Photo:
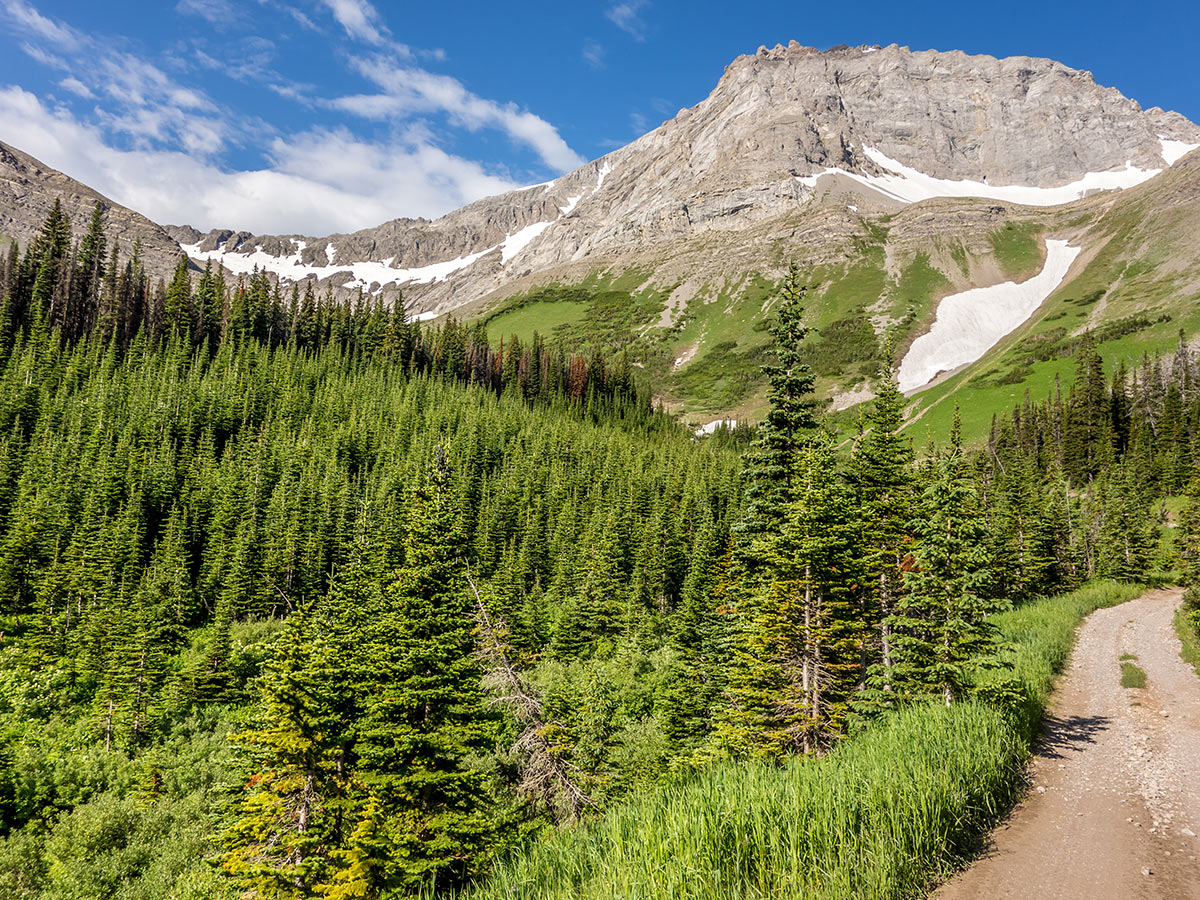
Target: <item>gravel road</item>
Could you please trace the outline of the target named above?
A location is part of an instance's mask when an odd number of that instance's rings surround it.
[[[1052,700],[1040,742],[1028,771],[1029,795],[992,834],[983,856],[972,866],[932,894],[938,900],[1140,900],[1200,900],[1200,679],[1182,659],[1172,620],[1183,594],[1180,589],[1154,590],[1126,604],[1092,613],[1082,625],[1072,661]],[[1119,659],[1127,654],[1148,676],[1144,689],[1121,688]]]

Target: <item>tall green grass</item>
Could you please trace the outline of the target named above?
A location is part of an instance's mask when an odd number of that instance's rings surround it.
[[[1185,595],[1184,602],[1177,611],[1174,622],[1176,632],[1181,644],[1181,657],[1195,669],[1200,676],[1200,595],[1196,588],[1190,587]]]
[[[589,898],[712,900],[731,898],[896,899],[920,895],[934,879],[959,863],[979,834],[1015,796],[1018,773],[1056,674],[1067,660],[1079,620],[1091,610],[1130,599],[1138,588],[1100,582],[1064,596],[1034,603],[997,617],[1012,670],[988,675],[987,686],[1002,705],[966,701],[948,708],[932,703],[896,712],[819,760],[797,759],[784,766],[729,762],[699,773],[690,781],[630,800],[583,827],[556,832],[500,863],[489,879],[470,893],[471,900]]]

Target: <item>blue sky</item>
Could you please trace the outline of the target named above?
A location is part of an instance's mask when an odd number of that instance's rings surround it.
[[[1193,0],[1132,4],[1011,0],[1003,5],[960,2],[822,4],[640,0],[499,3],[457,2],[388,3],[368,0],[173,0],[163,1],[0,0],[0,137],[160,222],[320,235],[374,225],[396,216],[436,216],[485,195],[551,178],[629,141],[706,96],[735,55],[794,39],[811,46],[892,44],[997,55],[1048,56],[1082,69],[1144,104],[1174,109],[1200,122],[1200,4]]]

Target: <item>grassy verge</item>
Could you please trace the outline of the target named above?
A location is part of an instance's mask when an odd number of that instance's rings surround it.
[[[1193,590],[1189,589],[1188,596],[1183,604],[1176,613],[1175,622],[1175,628],[1182,646],[1181,655],[1184,660],[1195,668],[1196,672],[1200,676],[1200,609],[1197,609],[1191,596]]]
[[[490,879],[470,894],[474,900],[497,898],[596,898],[713,900],[738,897],[889,900],[916,896],[963,858],[977,836],[1015,796],[1019,772],[1055,678],[1068,658],[1078,621],[1090,611],[1132,598],[1139,588],[1099,582],[1068,595],[1034,603],[996,618],[1013,669],[990,676],[986,687],[1002,705],[967,702],[948,707],[932,704],[902,710],[818,760],[796,760],[782,767],[731,762],[700,773],[693,780],[634,799],[579,829],[555,833],[499,865]]]

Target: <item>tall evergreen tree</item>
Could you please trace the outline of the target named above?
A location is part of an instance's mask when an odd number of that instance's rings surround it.
[[[490,728],[480,685],[481,669],[474,653],[474,619],[465,584],[448,462],[439,448],[427,479],[410,502],[404,565],[383,592],[380,608],[370,625],[364,650],[373,667],[356,747],[361,775],[376,805],[378,821],[362,832],[370,837],[351,844],[345,860],[363,871],[376,892],[458,884],[472,871],[473,861],[486,844],[489,832],[483,777],[468,761],[468,755],[486,745]]]
[[[775,361],[761,367],[767,382],[768,411],[759,427],[755,444],[747,456],[746,515],[738,530],[744,535],[740,545],[753,569],[757,541],[762,537],[777,534],[783,523],[786,508],[793,498],[793,467],[795,454],[816,426],[813,374],[804,362],[803,342],[809,332],[803,323],[803,301],[807,290],[794,263],[782,281],[774,306],[770,330]]]
[[[986,530],[976,486],[970,476],[958,438],[957,418],[951,448],[932,463],[932,479],[922,492],[914,530],[916,537],[912,567],[905,573],[906,591],[901,595],[891,616],[896,656],[886,684],[900,698],[935,695],[948,706],[968,690],[973,669],[985,659],[995,631],[985,618],[1005,604],[992,598],[989,588],[990,567],[986,549]]]
[[[863,672],[872,665],[880,666],[884,685],[893,662],[891,619],[904,592],[903,572],[911,547],[911,522],[916,494],[911,443],[900,431],[903,421],[904,398],[899,389],[890,357],[879,373],[874,404],[867,418],[866,429],[854,447],[852,469],[862,532],[861,540],[864,589],[861,594],[861,617],[864,625],[876,632],[874,640],[863,642]]]

